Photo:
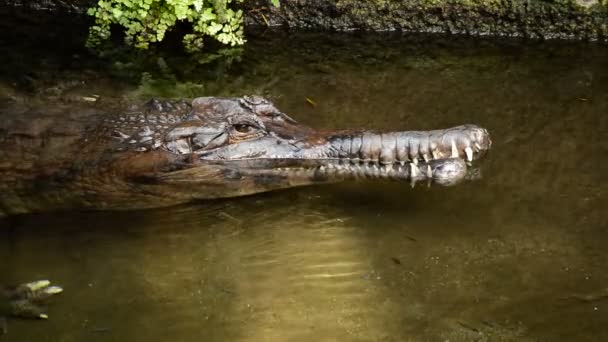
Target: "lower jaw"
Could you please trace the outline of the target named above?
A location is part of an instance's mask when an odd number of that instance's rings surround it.
[[[381,179],[401,181],[408,181],[412,184],[422,181],[447,186],[459,183],[466,178],[467,170],[465,162],[457,157],[451,159],[431,160],[427,162],[382,164],[376,163],[361,163],[357,164],[336,162],[320,163],[317,159],[317,165],[312,165],[312,161],[272,168],[247,168],[250,172],[284,177],[294,179],[307,179],[313,182],[336,182],[346,180],[371,179]]]

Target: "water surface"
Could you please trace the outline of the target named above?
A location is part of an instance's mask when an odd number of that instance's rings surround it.
[[[51,303],[49,322],[11,321],[6,341],[379,341],[598,341],[608,339],[608,219],[605,175],[608,171],[608,47],[581,43],[472,40],[461,37],[424,36],[285,34],[269,32],[253,35],[244,50],[203,63],[218,56],[188,56],[171,47],[146,55],[108,49],[100,58],[80,48],[83,37],[80,25],[47,17],[27,19],[3,11],[0,45],[0,101],[11,106],[55,106],[98,94],[100,108],[116,101],[139,101],[149,97],[263,94],[296,120],[318,128],[359,127],[374,129],[431,129],[476,122],[491,131],[495,146],[482,165],[482,179],[447,189],[386,182],[350,183],[295,189],[229,200],[203,202],[163,209],[131,212],[65,212],[13,217],[0,222],[0,282],[9,283],[47,278],[65,287],[65,293]],[[21,27],[14,26],[7,17],[22,18]]]

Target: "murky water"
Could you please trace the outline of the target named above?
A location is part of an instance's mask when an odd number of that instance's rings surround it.
[[[151,96],[176,96],[264,94],[295,119],[315,127],[364,127],[378,129],[429,129],[474,122],[491,130],[495,148],[482,165],[483,178],[451,188],[426,188],[386,182],[352,183],[296,189],[248,197],[139,212],[71,212],[13,217],[0,222],[0,282],[9,283],[47,278],[65,287],[65,293],[51,303],[48,322],[10,320],[6,341],[572,341],[608,340],[608,203],[605,176],[608,172],[608,47],[587,44],[473,40],[435,36],[285,35],[269,32],[253,36],[242,54],[205,64],[197,62],[214,56],[190,57],[163,50],[151,56],[108,52],[104,58],[93,57],[79,48],[83,36],[68,23],[50,18],[33,18],[19,29],[6,20],[0,30],[0,101],[48,106],[81,100],[82,96],[101,95],[100,106],[121,99],[141,99]]]

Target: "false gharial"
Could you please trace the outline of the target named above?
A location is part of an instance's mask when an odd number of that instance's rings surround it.
[[[326,131],[306,127],[279,110],[267,99],[257,96],[247,96],[238,98],[201,97],[189,102],[152,100],[141,106],[133,106],[114,114],[83,110],[58,113],[34,108],[0,121],[0,212],[4,215],[62,209],[134,209],[167,206],[194,200],[225,198],[312,184],[371,178],[417,182],[422,181],[445,185],[456,184],[465,178],[468,165],[483,156],[492,147],[488,131],[475,125],[465,125],[444,129],[424,131],[373,132],[361,129]]]

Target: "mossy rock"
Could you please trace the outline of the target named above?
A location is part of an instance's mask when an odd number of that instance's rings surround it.
[[[280,0],[281,6],[277,8],[270,5],[270,0],[246,0],[243,5],[246,14],[245,23],[248,27],[281,26],[292,29],[352,31],[359,30],[421,32],[436,32],[485,36],[485,35],[552,39],[557,38],[608,41],[608,0],[411,0],[407,1],[397,0]],[[5,4],[36,9],[65,10],[84,13],[86,9],[96,4],[97,0],[6,0]]]
[[[485,35],[552,39],[551,38],[597,40],[607,41],[608,36],[608,8],[601,1],[595,0],[415,0],[408,1],[392,0],[282,0],[280,8],[264,7],[264,0],[246,2],[249,12],[246,22],[249,25],[269,25],[285,26],[291,29],[338,30],[343,31],[360,30],[421,32],[436,32],[485,36]]]

